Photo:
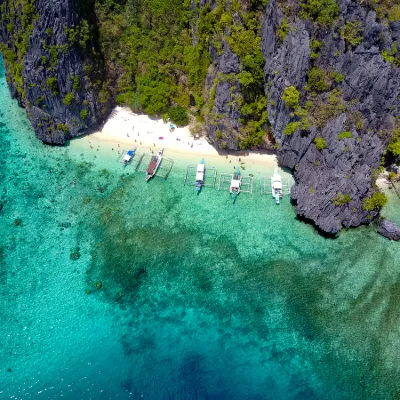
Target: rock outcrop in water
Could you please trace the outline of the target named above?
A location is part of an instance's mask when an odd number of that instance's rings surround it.
[[[26,110],[37,137],[45,143],[61,145],[71,138],[82,134],[98,126],[109,112],[108,90],[102,87],[102,80],[105,75],[101,56],[97,53],[95,37],[96,33],[95,29],[89,25],[88,20],[94,20],[93,1],[83,3],[61,0],[26,0],[19,2],[0,0],[2,23],[0,27],[0,42],[5,43],[1,48],[7,69],[7,78],[12,94]]]
[[[25,106],[38,138],[48,143],[59,144],[98,125],[109,112],[115,93],[119,102],[155,114],[168,111],[168,107],[191,105],[194,113],[204,119],[208,138],[219,148],[228,150],[277,148],[280,164],[293,169],[296,183],[291,192],[299,216],[311,221],[322,231],[334,234],[342,228],[368,223],[376,217],[383,202],[374,182],[392,133],[399,127],[400,101],[400,23],[397,6],[388,1],[377,6],[374,2],[351,0],[294,0],[217,1],[211,0],[192,1],[190,10],[175,0],[168,3],[124,2],[118,3],[93,0],[88,2],[60,0],[25,0],[17,5],[9,0],[0,0],[2,18],[0,40],[8,71],[8,81],[14,96]],[[142,49],[152,49],[155,42],[158,53],[168,55],[153,58]],[[182,44],[174,41],[173,35],[181,35]]]
[[[378,230],[378,233],[387,238],[391,240],[396,240],[396,241],[400,240],[400,229],[395,223],[388,220],[384,219],[381,223]]]

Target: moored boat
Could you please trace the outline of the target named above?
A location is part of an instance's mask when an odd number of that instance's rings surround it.
[[[124,165],[126,165],[130,163],[135,154],[136,149],[132,149],[134,150],[129,150],[124,157],[123,160]]]
[[[196,182],[195,184],[196,188],[196,192],[199,193],[200,192],[203,185],[204,185],[205,167],[205,162],[203,157],[200,164],[198,164],[196,172]]]
[[[242,180],[242,177],[240,173],[240,167],[236,168],[232,178],[230,186],[230,191],[233,204],[234,202],[235,204],[236,199],[240,192]]]
[[[146,174],[146,181],[149,181],[156,173],[159,167],[162,160],[163,154],[163,149],[160,149],[156,156],[152,156],[152,157],[147,169]]]
[[[278,173],[278,169],[276,166],[272,177],[271,178],[271,187],[272,195],[275,199],[276,200],[276,204],[280,204],[280,200],[283,196],[282,178],[280,174]]]

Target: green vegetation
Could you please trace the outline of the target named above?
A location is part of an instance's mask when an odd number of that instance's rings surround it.
[[[398,67],[400,67],[400,54],[398,54],[397,45],[396,40],[395,43],[394,41],[390,50],[385,50],[382,52],[382,56],[384,59],[384,60],[393,64]]]
[[[283,131],[283,134],[288,135],[292,135],[299,127],[300,129],[301,123],[297,121],[298,122],[292,122],[288,123]]]
[[[400,156],[400,127],[397,127],[399,128],[393,130],[387,150],[395,156]]]
[[[310,41],[310,47],[311,51],[312,51],[310,56],[311,60],[316,60],[319,56],[319,52],[321,48],[322,43],[319,41],[315,39],[311,40]]]
[[[8,0],[2,1],[0,15],[4,22],[9,35],[14,39],[13,43],[6,44],[0,43],[0,49],[10,77],[14,84],[16,89],[23,99],[26,95],[22,79],[22,62],[28,47],[30,37],[33,31],[33,26],[37,16],[34,4],[35,0],[20,0],[16,1]],[[7,9],[7,14],[3,11]],[[16,20],[19,23],[15,24]]]
[[[67,93],[63,100],[63,103],[68,106],[71,105],[74,100],[74,95],[71,93]]]
[[[180,106],[174,106],[169,109],[169,111],[168,115],[172,122],[178,126],[183,126],[188,125],[189,121],[189,118],[186,109]]]
[[[82,19],[80,25],[75,27],[65,27],[64,30],[67,36],[68,43],[70,47],[77,46],[79,50],[83,52],[87,47],[88,42],[92,39],[92,34],[87,20]]]
[[[346,126],[346,130],[350,130],[354,127],[357,131],[359,131],[363,129],[365,124],[365,120],[363,114],[359,111],[350,111],[347,113]]]
[[[82,119],[86,119],[88,115],[88,110],[86,109],[82,109],[80,113],[81,120]]]
[[[41,62],[42,66],[47,66],[49,63],[49,61],[47,57],[45,56],[41,56]]]
[[[342,96],[342,90],[334,89],[326,95],[324,95],[325,99],[321,100],[314,101],[310,101],[310,100],[306,102],[306,112],[302,117],[303,124],[311,126],[314,125],[318,128],[323,128],[329,120],[338,116],[342,113],[346,111],[346,107],[343,101]]]
[[[118,77],[115,93],[117,103],[127,105],[135,111],[141,111],[151,115],[171,115],[171,108],[179,107],[203,119],[216,120],[214,102],[217,86],[220,81],[228,80],[231,87],[231,105],[240,111],[240,123],[238,143],[242,148],[257,146],[263,141],[267,119],[266,100],[263,85],[263,69],[265,61],[261,51],[261,39],[259,32],[263,13],[267,2],[263,0],[253,0],[246,5],[237,0],[218,0],[212,11],[209,4],[199,8],[199,3],[188,0],[172,0],[163,2],[159,0],[140,0],[121,2],[114,0],[95,0],[96,15],[99,21],[100,44],[102,52],[107,58],[110,75]],[[208,94],[205,85],[205,79],[211,60],[208,52],[211,45],[218,54],[222,54],[222,48],[228,46],[240,58],[241,72],[227,76],[217,75]],[[76,42],[76,30],[69,32],[69,41]],[[193,30],[196,34],[196,42],[191,41]],[[188,120],[185,116],[181,124]],[[223,119],[218,122],[223,125]]]
[[[54,95],[58,95],[59,93],[59,89],[58,82],[57,78],[51,78],[51,77],[46,79],[46,84],[53,94]]]
[[[99,19],[101,49],[110,61],[109,66],[111,74],[115,73],[120,75],[117,85],[117,103],[129,105],[134,111],[143,111],[151,115],[167,113],[170,107],[178,105],[185,108],[189,106],[190,94],[194,98],[197,107],[201,106],[203,84],[210,61],[207,48],[215,19],[205,12],[200,12],[199,23],[206,25],[200,27],[198,45],[192,46],[190,34],[190,23],[192,16],[188,1],[173,0],[166,2],[155,0],[140,0],[133,2],[122,3],[112,0],[104,2],[97,0],[96,5],[96,14]],[[74,30],[71,34],[71,41],[76,41]]]
[[[318,137],[314,139],[314,142],[318,150],[322,150],[326,148],[326,143],[325,139],[322,138],[322,137]]]
[[[362,34],[363,32],[363,26],[361,22],[357,20],[353,22],[347,21],[346,21],[343,28],[340,32],[341,36],[345,41],[348,46],[352,46],[354,47],[358,45],[362,42],[363,38]]]
[[[308,76],[307,89],[310,90],[314,90],[319,92],[323,92],[327,91],[330,87],[330,83],[328,75],[324,70],[320,68],[314,67],[308,72]]]
[[[310,19],[316,21],[318,24],[327,26],[332,24],[339,15],[339,8],[335,0],[303,0],[300,4],[302,11],[300,14],[300,18]]]
[[[330,74],[333,79],[336,83],[342,83],[344,80],[344,75],[340,73],[336,72],[331,72],[331,74]]]
[[[363,209],[367,211],[371,211],[382,207],[387,203],[387,198],[385,194],[376,190],[375,190],[372,195],[372,196],[366,198],[363,203]]]
[[[283,42],[289,32],[290,28],[290,26],[287,18],[283,18],[282,22],[281,23],[277,28],[276,31],[276,35],[281,43]]]
[[[340,206],[345,205],[351,202],[351,196],[348,194],[344,194],[341,193],[337,194],[333,202],[335,206]]]
[[[342,140],[346,138],[352,138],[352,133],[349,131],[345,131],[341,132],[338,136],[338,139],[341,140]]]
[[[63,134],[68,134],[69,130],[68,126],[65,124],[64,124],[61,123],[57,125],[57,129],[62,131],[65,133]]]
[[[393,183],[394,182],[398,179],[398,175],[394,172],[393,171],[389,172],[389,177],[388,175],[389,180]]]
[[[299,106],[300,94],[298,90],[293,86],[292,86],[285,88],[284,91],[282,98],[288,108],[296,108]]]
[[[372,8],[376,13],[379,20],[384,23],[400,21],[400,5],[398,4],[398,0],[367,0],[364,4]]]
[[[80,79],[81,78],[77,75],[72,78],[72,86],[73,90],[78,91],[79,91],[81,87]]]
[[[400,21],[400,4],[395,4],[388,12],[388,16],[390,21],[393,22]]]

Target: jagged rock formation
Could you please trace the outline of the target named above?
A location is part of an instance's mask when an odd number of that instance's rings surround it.
[[[0,42],[4,43],[2,50],[7,70],[7,79],[13,96],[27,109],[27,113],[38,139],[50,144],[62,145],[68,139],[82,134],[98,126],[107,114],[109,109],[109,100],[105,95],[108,91],[103,90],[101,80],[105,75],[100,55],[92,56],[96,45],[93,31],[85,18],[93,11],[93,0],[82,6],[78,1],[46,0],[15,2],[0,0],[2,18],[3,22],[0,26]]]
[[[366,198],[373,195],[373,176],[381,161],[381,157],[387,145],[387,133],[394,128],[396,116],[400,114],[400,69],[382,58],[382,51],[393,46],[399,36],[400,22],[393,23],[388,26],[378,22],[374,11],[356,1],[338,0],[339,14],[332,27],[321,27],[310,21],[284,15],[276,0],[270,0],[264,21],[262,49],[266,60],[265,69],[266,90],[268,95],[268,115],[274,136],[279,144],[279,160],[283,165],[294,169],[296,184],[292,191],[292,198],[297,202],[296,209],[298,214],[313,221],[324,232],[335,233],[342,227],[356,226],[368,222],[377,215],[379,209],[367,210],[363,205]],[[300,93],[300,111],[298,115],[282,101],[284,89],[293,85]],[[326,74],[323,91],[316,86],[310,88],[310,73],[312,69]],[[290,25],[286,36],[281,42],[276,35],[281,24],[288,21]],[[289,122],[299,122],[299,128],[291,135],[282,134]],[[346,41],[346,27],[352,27],[357,38],[352,44]],[[319,150],[314,141],[317,137],[324,139],[325,145]],[[292,2],[292,15],[299,15],[301,8]],[[345,21],[360,21],[354,26]],[[348,134],[340,137],[342,131]]]
[[[387,238],[391,240],[396,240],[396,241],[400,240],[400,228],[393,222],[384,219],[381,223],[378,230],[378,233]]]

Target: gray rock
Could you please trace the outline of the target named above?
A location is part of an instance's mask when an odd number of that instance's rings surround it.
[[[298,214],[313,223],[323,231],[334,234],[342,228],[368,223],[379,214],[379,210],[368,212],[362,208],[365,198],[372,195],[372,171],[379,167],[381,157],[387,145],[387,136],[379,133],[393,128],[395,116],[400,114],[400,69],[385,61],[380,52],[391,47],[394,40],[400,36],[398,24],[385,25],[378,22],[375,13],[357,2],[349,0],[338,0],[340,15],[335,30],[316,28],[312,23],[294,19],[289,21],[293,27],[281,44],[275,33],[283,17],[275,0],[271,0],[267,7],[262,31],[262,48],[265,59],[265,90],[268,96],[268,115],[274,137],[279,144],[278,158],[281,164],[293,169],[296,183],[291,192]],[[326,71],[327,77],[330,72],[342,73],[345,79],[342,83],[332,81],[331,89],[340,90],[343,111],[327,117],[323,126],[312,126],[306,131],[298,130],[290,136],[281,134],[288,122],[301,119],[290,113],[281,99],[285,87],[294,86],[301,92],[301,106],[307,98],[305,87],[308,71],[313,65]],[[364,27],[362,34],[363,40],[355,49],[348,46],[338,33],[346,21],[361,21]],[[322,43],[318,58],[310,61],[310,40],[311,36]],[[321,93],[314,96],[313,101],[323,108],[328,100],[328,94]],[[326,149],[318,150],[313,142],[317,136],[326,140]],[[352,133],[352,139],[338,140],[338,134],[349,129]],[[351,200],[342,205],[338,199],[344,194],[349,195]],[[355,114],[361,121],[356,128],[354,119]]]
[[[398,227],[395,223],[388,220],[384,219],[381,223],[378,230],[378,233],[387,238],[391,240],[395,240],[396,241],[400,240],[400,227]]]
[[[12,95],[27,109],[27,113],[38,139],[50,144],[61,145],[68,139],[85,133],[98,127],[108,114],[111,108],[112,102],[100,103],[99,98],[100,84],[95,83],[101,74],[102,80],[106,75],[103,62],[100,56],[95,60],[96,66],[86,50],[79,48],[77,44],[69,43],[65,29],[80,27],[81,18],[73,2],[58,0],[36,0],[35,5],[38,18],[34,23],[34,28],[23,60],[22,77],[24,95],[18,92],[9,73],[8,80]],[[0,41],[6,43],[11,50],[16,50],[13,36],[2,26],[0,30]],[[46,82],[47,78],[56,78],[58,83],[58,94],[51,90]],[[66,95],[73,93],[73,102],[69,105],[65,104],[63,100]],[[73,77],[79,79],[80,87],[73,88]],[[98,77],[92,72],[84,71],[84,66],[97,71]],[[87,48],[96,47],[96,43],[87,43]],[[19,16],[16,14],[14,23],[19,25]],[[52,55],[56,49],[56,61],[52,62]],[[84,109],[87,116],[81,114]],[[92,18],[95,19],[94,9]]]

